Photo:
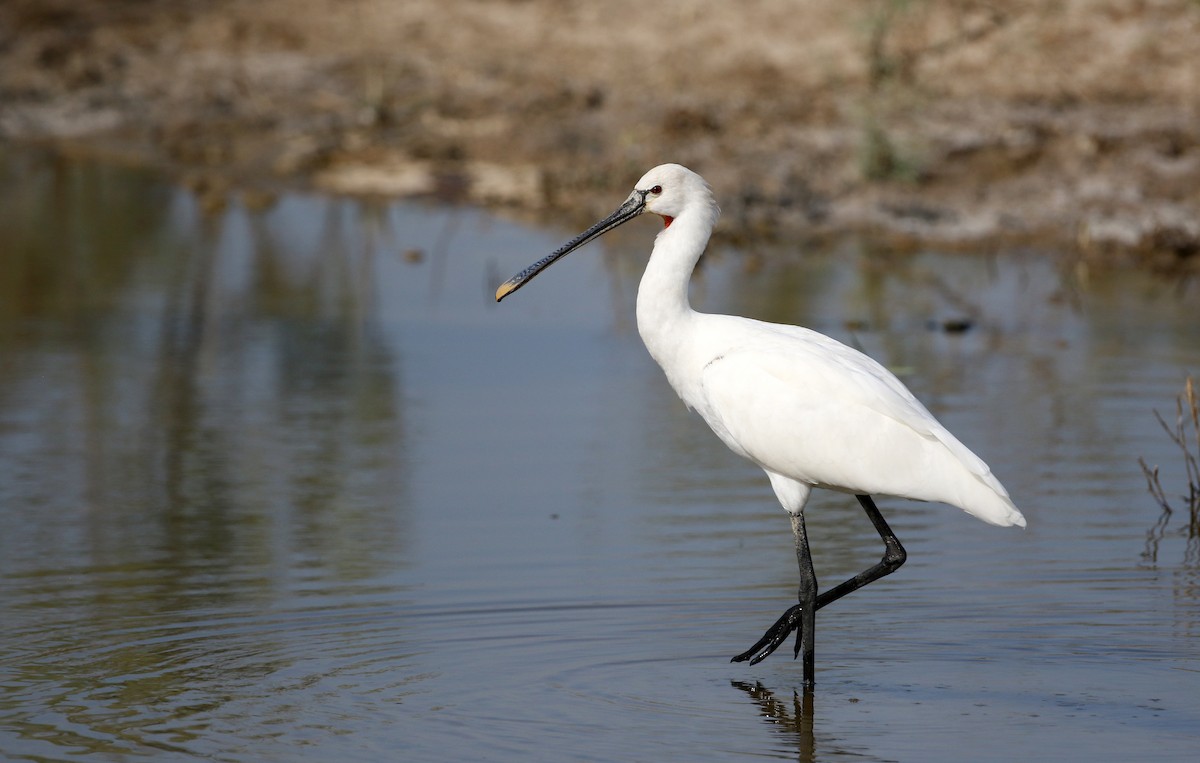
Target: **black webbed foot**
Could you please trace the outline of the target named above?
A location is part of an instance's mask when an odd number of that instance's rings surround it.
[[[803,609],[802,605],[798,604],[788,609],[766,632],[762,638],[746,651],[732,658],[730,662],[740,662],[749,661],[750,665],[757,664],[775,651],[788,637],[793,630],[797,631],[797,641],[796,654],[799,655],[800,645],[799,633],[801,628],[801,620]]]

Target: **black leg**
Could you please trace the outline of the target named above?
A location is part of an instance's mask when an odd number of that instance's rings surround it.
[[[815,663],[815,620],[818,586],[809,546],[803,514],[796,514],[791,516],[800,581],[798,596],[801,623],[797,631],[796,655],[803,653],[803,674],[805,686],[812,686],[814,681]]]
[[[818,609],[870,583],[895,571],[905,562],[907,555],[902,545],[883,517],[869,495],[856,495],[857,498],[885,545],[885,552],[880,562],[856,576],[842,583],[818,597],[817,605]]]
[[[854,577],[817,596],[814,608],[805,608],[803,601],[789,609],[769,628],[761,639],[747,651],[732,658],[734,662],[749,661],[752,665],[764,659],[777,649],[794,629],[803,629],[797,640],[796,655],[805,650],[805,685],[811,685],[810,672],[806,663],[810,655],[811,639],[806,646],[803,632],[814,628],[815,611],[836,600],[894,571],[902,565],[906,558],[906,552],[870,497],[858,494],[857,498],[885,545],[885,551],[881,561]],[[797,533],[797,553],[800,554],[800,535],[803,531],[803,521],[801,517],[800,529]],[[804,572],[801,576],[802,595],[803,599]],[[805,553],[807,553],[807,540],[805,536]],[[815,588],[815,574],[811,578]],[[794,532],[797,525],[793,519]]]

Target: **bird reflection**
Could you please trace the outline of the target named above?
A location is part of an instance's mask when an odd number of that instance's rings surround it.
[[[802,695],[794,690],[790,704],[778,698],[760,682],[751,683],[732,679],[731,685],[747,694],[757,704],[765,722],[796,746],[797,760],[806,763],[815,759],[815,746],[813,730],[814,698],[812,688],[806,688]]]

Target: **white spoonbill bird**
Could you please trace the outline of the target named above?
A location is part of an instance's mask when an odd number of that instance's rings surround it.
[[[799,603],[786,611],[749,650],[731,659],[756,664],[774,651],[796,629],[795,656],[803,655],[804,686],[814,685],[815,610],[899,568],[907,555],[870,496],[880,494],[951,504],[992,525],[1024,527],[1026,521],[988,466],[942,426],[896,377],[869,356],[807,328],[693,311],[687,298],[690,276],[708,241],[720,212],[710,188],[701,176],[678,164],[664,164],[647,172],[618,210],[557,250],[503,283],[496,292],[497,302],[518,289],[552,263],[604,233],[644,213],[658,214],[664,222],[639,285],[636,308],[638,330],[647,348],[687,407],[696,411],[731,450],[763,468],[791,521],[800,573]],[[819,594],[805,527],[804,508],[814,487],[854,494],[886,546],[881,561],[851,579]]]

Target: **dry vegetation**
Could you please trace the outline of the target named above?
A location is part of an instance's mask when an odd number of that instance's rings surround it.
[[[1193,378],[1189,375],[1186,379],[1183,392],[1176,398],[1176,416],[1169,422],[1155,409],[1155,416],[1164,431],[1179,449],[1185,476],[1186,490],[1177,496],[1187,514],[1187,523],[1179,530],[1188,539],[1186,555],[1192,565],[1200,564],[1200,398]],[[1174,502],[1162,485],[1159,466],[1150,467],[1142,457],[1138,461],[1146,478],[1149,491],[1159,505],[1161,514],[1148,533],[1143,558],[1152,562],[1157,561],[1158,545],[1165,534],[1171,517],[1175,512]]]
[[[310,183],[341,192],[436,193],[522,208],[568,207],[586,217],[605,210],[643,170],[664,160],[689,164],[714,182],[727,214],[723,228],[729,236],[870,228],[916,242],[993,246],[998,239],[1067,247],[1096,259],[1135,257],[1162,267],[1197,267],[1200,237],[1200,4],[1192,0],[1086,0],[986,2],[967,0],[776,0],[663,2],[540,0],[11,0],[0,6],[0,137],[113,153],[179,170],[213,188]]]
[[[1176,399],[1176,415],[1170,424],[1155,410],[1155,415],[1162,428],[1179,449],[1186,476],[1187,490],[1179,496],[1191,515],[1191,524],[1196,531],[1200,516],[1200,401],[1193,378],[1188,375],[1184,390]],[[1158,465],[1151,469],[1142,458],[1138,461],[1147,479],[1149,491],[1168,514],[1174,510],[1161,484]]]

